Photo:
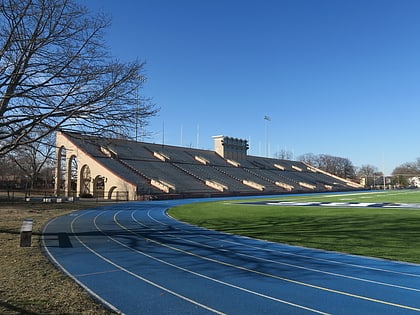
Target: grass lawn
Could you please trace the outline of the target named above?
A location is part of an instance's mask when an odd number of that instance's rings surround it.
[[[347,208],[265,206],[267,205],[243,205],[236,201],[228,201],[192,204],[171,209],[170,214],[184,221],[214,229],[261,239],[358,254],[420,263],[420,209]],[[40,251],[40,234],[43,225],[54,217],[79,209],[84,209],[99,205],[95,203],[57,204],[13,204],[0,202],[0,314],[68,314],[103,315],[114,314],[97,303],[69,278],[55,268]],[[336,195],[317,194],[309,196],[296,195],[290,196],[278,196],[269,200],[296,201],[384,202],[420,203],[420,191],[392,191],[387,193],[343,194]],[[34,231],[31,248],[19,248],[19,230],[24,218],[32,218],[34,222]]]
[[[80,287],[72,280],[63,273],[57,270],[48,260],[40,250],[40,236],[43,225],[54,217],[68,213],[74,210],[90,208],[99,204],[93,203],[74,203],[52,204],[10,203],[0,202],[0,314],[14,315],[21,314],[71,314],[94,315],[105,315],[116,314],[107,310],[94,300]],[[24,248],[19,247],[20,239],[20,227],[24,218],[32,218],[34,223],[32,239],[32,246]]]
[[[169,213],[178,219],[208,228],[235,234],[245,235],[250,237],[278,242],[355,254],[409,262],[420,263],[420,209],[366,208],[333,207],[309,206],[285,206],[249,204],[240,204],[241,200],[190,204],[181,206],[171,209]],[[274,201],[310,201],[337,202],[420,203],[420,191],[413,190],[377,192],[350,194],[320,194],[309,196],[279,196],[267,199]],[[262,201],[262,198],[254,201]]]

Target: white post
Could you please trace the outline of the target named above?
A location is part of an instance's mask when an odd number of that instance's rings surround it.
[[[266,120],[266,157],[269,157],[269,144],[268,127],[268,122],[272,120],[271,119],[268,115],[264,116],[264,120]]]

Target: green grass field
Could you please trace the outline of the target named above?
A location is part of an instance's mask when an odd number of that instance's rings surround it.
[[[233,200],[191,204],[175,207],[169,211],[171,216],[186,222],[212,229],[271,241],[374,257],[420,263],[420,209],[366,208],[332,207],[310,206],[278,206],[239,204],[246,200]],[[305,201],[340,202],[415,203],[420,204],[420,191],[414,190],[400,190],[402,191],[369,192],[346,194],[315,194],[308,196],[299,195],[271,197],[264,200],[278,201]],[[260,198],[252,201],[261,201],[265,199]]]

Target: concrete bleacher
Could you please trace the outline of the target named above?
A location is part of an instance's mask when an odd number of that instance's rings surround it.
[[[318,170],[302,162],[243,155],[245,157],[238,161],[224,157],[214,151],[132,141],[126,140],[84,136],[77,134],[70,134],[72,141],[85,152],[117,176],[123,178],[138,186],[138,195],[147,194],[157,197],[165,195],[178,196],[208,196],[231,195],[276,194],[288,192],[332,191],[355,189],[347,181]]]

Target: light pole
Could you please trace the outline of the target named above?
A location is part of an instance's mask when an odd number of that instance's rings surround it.
[[[266,116],[265,114],[264,119],[266,122],[265,130],[266,136],[266,157],[270,156],[269,155],[269,143],[268,128],[268,124],[270,120],[271,122],[271,118],[267,115]]]

